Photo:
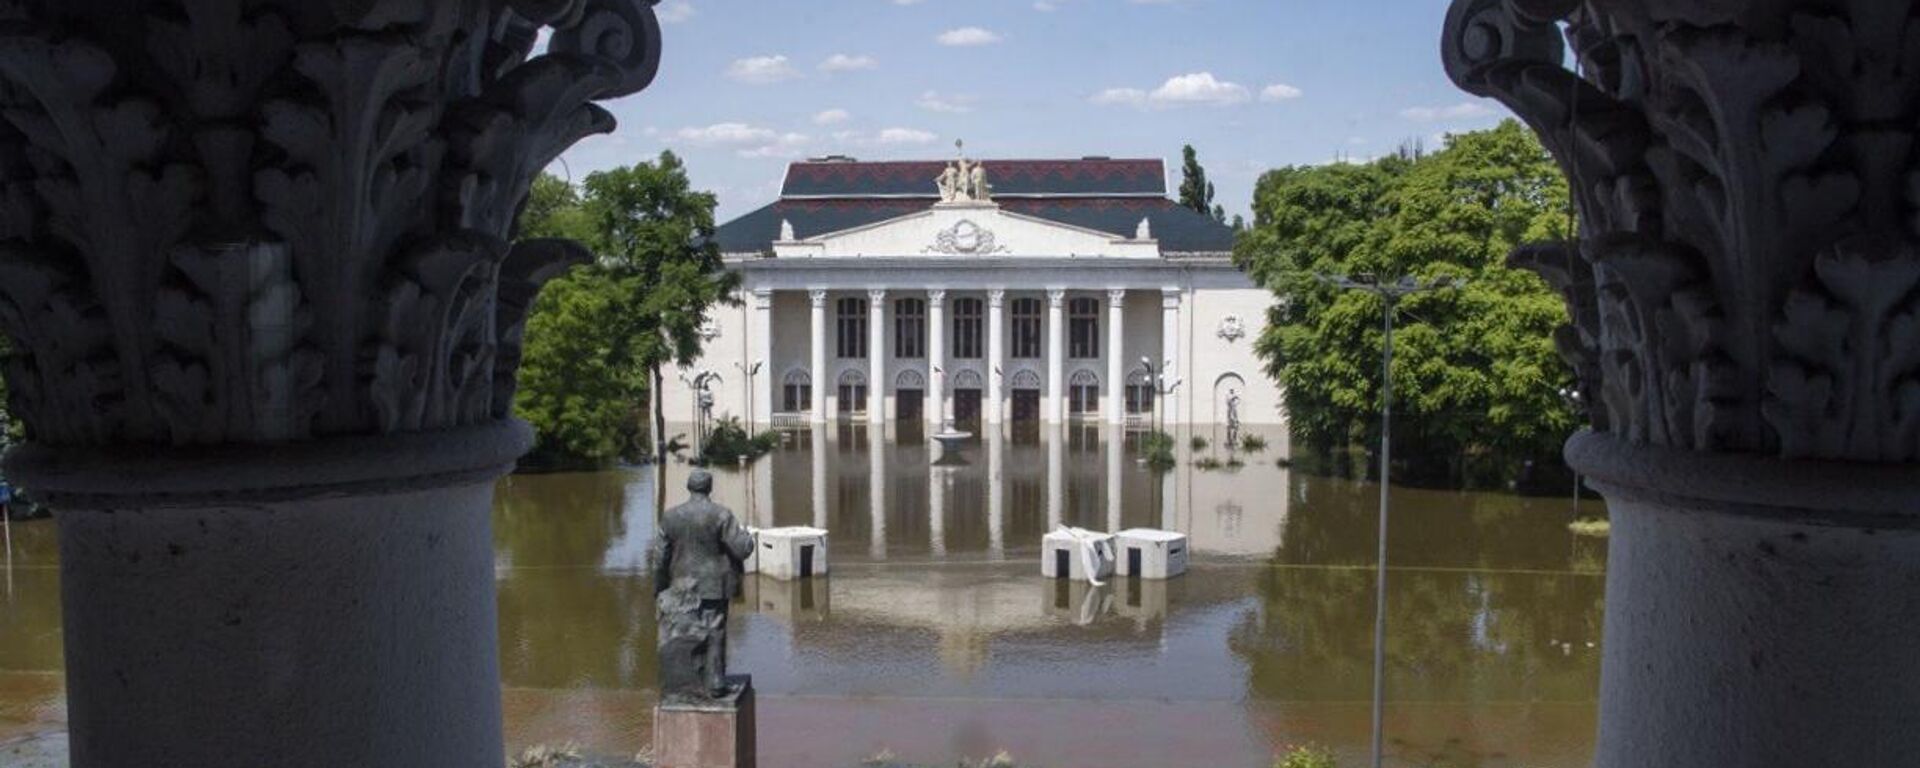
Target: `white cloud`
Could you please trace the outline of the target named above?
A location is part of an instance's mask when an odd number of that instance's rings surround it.
[[[1494,110],[1478,102],[1463,102],[1455,105],[1436,107],[1411,107],[1401,111],[1400,116],[1405,119],[1418,122],[1432,122],[1469,119],[1488,116],[1494,114]]]
[[[779,135],[771,129],[735,122],[727,122],[701,127],[688,127],[680,129],[675,135],[680,140],[697,145],[708,146],[758,144],[775,140]]]
[[[877,60],[870,56],[862,55],[850,55],[842,53],[835,53],[820,63],[818,67],[821,71],[830,72],[841,72],[876,69],[878,65]]]
[[[829,125],[843,123],[851,119],[851,113],[844,109],[835,108],[822,111],[813,116],[812,122],[817,125]]]
[[[1260,99],[1265,102],[1276,102],[1296,99],[1303,96],[1303,91],[1297,87],[1282,83],[1267,85],[1261,92]]]
[[[949,30],[938,35],[936,39],[938,43],[944,46],[980,46],[999,42],[1002,38],[998,34],[983,28],[970,26]]]
[[[758,146],[737,150],[736,154],[742,158],[794,157],[802,154],[801,149],[812,141],[808,135],[788,132],[780,135],[772,140]]]
[[[698,13],[689,0],[670,0],[658,6],[657,16],[660,21],[666,23],[680,23],[688,20]]]
[[[1214,106],[1231,106],[1251,101],[1254,95],[1247,87],[1228,81],[1221,80],[1208,71],[1172,77],[1150,92],[1138,88],[1122,87],[1110,88],[1095,94],[1090,100],[1093,104],[1129,106],[1140,108],[1166,109],[1197,105]]]
[[[1055,3],[1048,0],[1037,0],[1032,7],[1037,11],[1044,12],[1051,12],[1057,9],[1058,6]]]
[[[1187,104],[1200,104],[1222,106],[1247,102],[1252,97],[1247,88],[1235,83],[1219,80],[1210,72],[1201,72],[1172,77],[1151,94],[1149,99],[1156,104],[1164,105]]]
[[[916,103],[921,108],[928,111],[951,114],[962,114],[972,112],[975,97],[970,95],[943,95],[935,91],[930,90],[923,93]]]
[[[882,144],[926,144],[931,143],[938,139],[937,135],[931,132],[916,129],[895,127],[882,130],[875,139]]]
[[[727,77],[740,82],[759,85],[776,83],[797,78],[801,76],[785,55],[774,55],[745,58],[734,61],[728,68]]]

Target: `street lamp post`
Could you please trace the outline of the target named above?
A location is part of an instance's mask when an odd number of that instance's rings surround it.
[[[747,389],[747,404],[746,427],[749,436],[757,434],[755,417],[756,413],[755,380],[764,363],[764,360],[755,361],[750,365],[742,361],[735,361],[734,366],[742,371]]]
[[[1391,372],[1393,331],[1395,310],[1402,299],[1413,294],[1459,286],[1456,280],[1444,276],[1428,282],[1409,275],[1387,283],[1367,274],[1351,276],[1320,274],[1316,278],[1337,289],[1365,291],[1380,297],[1383,303],[1382,404],[1379,477],[1380,493],[1376,571],[1376,615],[1374,639],[1371,752],[1371,766],[1381,768],[1383,757],[1383,721],[1386,619],[1387,544],[1390,482],[1392,387]]]

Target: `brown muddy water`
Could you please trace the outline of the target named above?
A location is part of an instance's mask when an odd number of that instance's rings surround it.
[[[883,750],[932,765],[1002,751],[1044,767],[1266,766],[1289,744],[1330,745],[1349,766],[1363,762],[1369,737],[1376,485],[1311,476],[1277,466],[1285,436],[1262,430],[1274,447],[1255,453],[1193,448],[1181,434],[1179,468],[1159,477],[1139,462],[1136,441],[1098,428],[1027,428],[967,444],[949,467],[915,426],[877,434],[860,425],[791,433],[784,448],[745,471],[720,471],[715,496],[757,525],[817,524],[830,529],[830,577],[805,584],[749,579],[732,625],[733,665],[754,675],[760,698],[760,764],[788,768],[844,768]],[[1586,766],[1595,728],[1605,542],[1570,535],[1571,500],[1395,488],[1390,546],[1387,735],[1394,766]],[[634,755],[649,744],[655,668],[652,594],[644,565],[656,513],[654,469],[515,476],[500,481],[494,517],[508,748],[567,741],[599,755]],[[0,765],[63,765],[63,685],[56,540],[52,522],[16,523],[0,592]],[[1039,577],[1039,537],[1060,523],[1099,530],[1150,525],[1188,532],[1195,556],[1190,574],[1174,581],[1062,586]],[[687,467],[667,467],[668,502],[678,503]],[[1208,472],[1191,466],[1200,455],[1245,463]],[[1198,427],[1217,447],[1225,430]]]

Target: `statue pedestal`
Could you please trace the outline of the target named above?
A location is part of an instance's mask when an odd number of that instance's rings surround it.
[[[662,703],[656,707],[654,722],[654,768],[754,768],[756,752],[754,698],[750,676],[733,676],[728,679],[737,686],[737,692],[725,699],[694,703]]]

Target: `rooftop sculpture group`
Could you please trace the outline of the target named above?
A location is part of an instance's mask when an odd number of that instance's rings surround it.
[[[949,164],[936,180],[942,203],[977,202],[991,202],[992,185],[987,181],[984,164],[968,160],[963,152],[955,163]],[[964,149],[963,143],[956,142],[957,147]]]

